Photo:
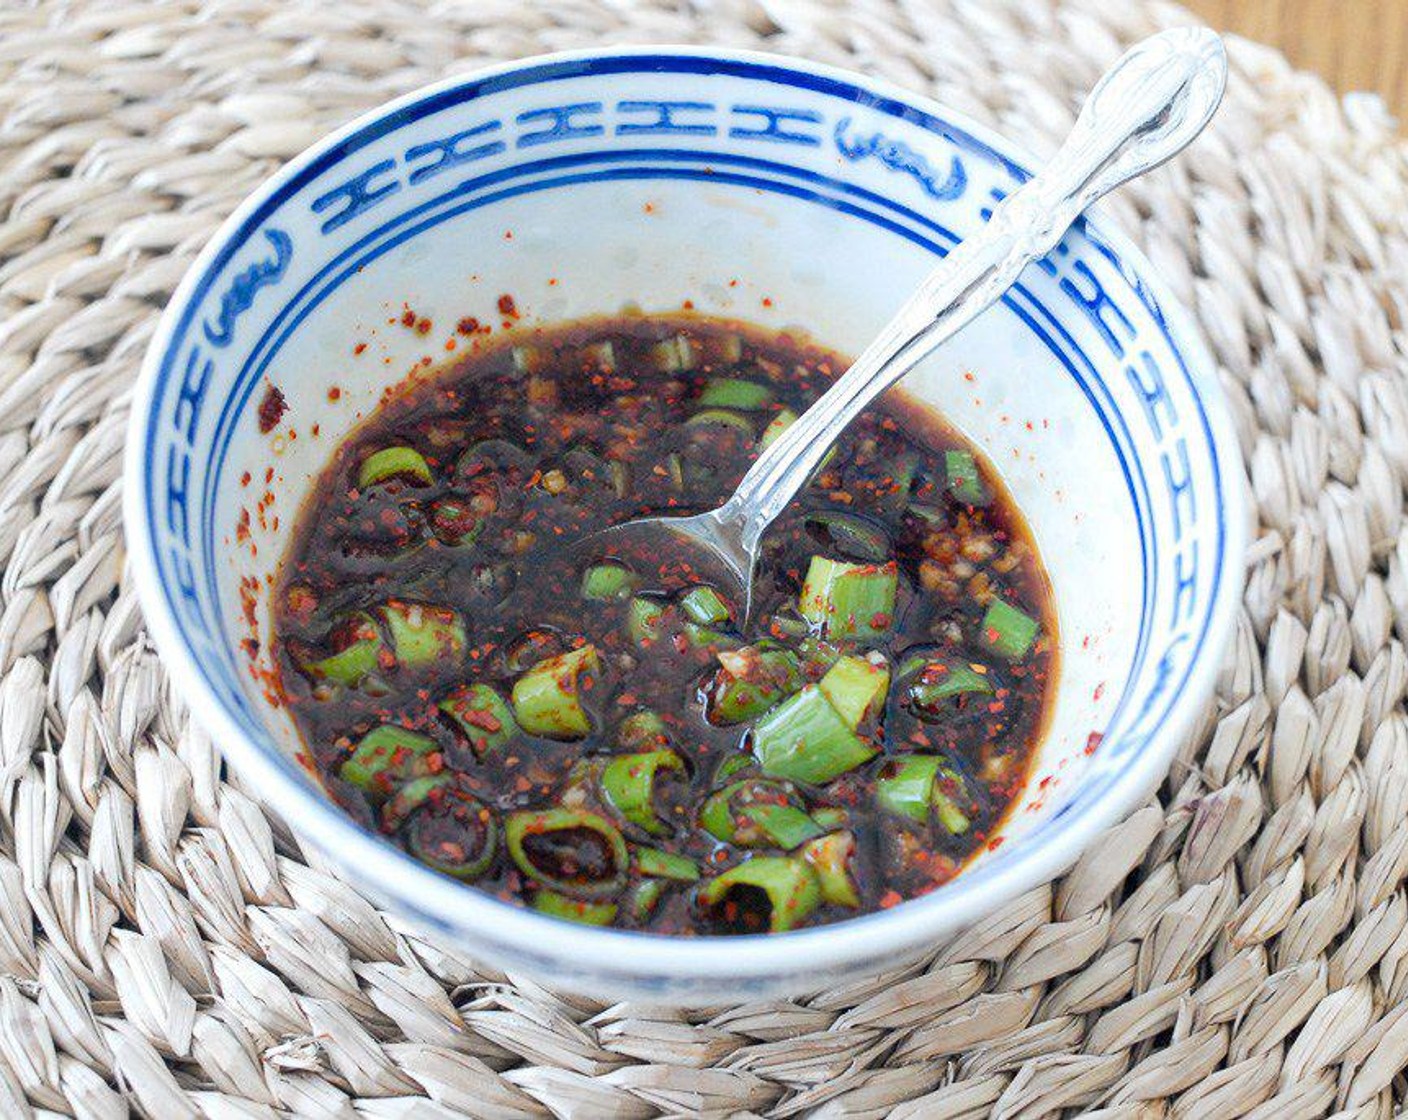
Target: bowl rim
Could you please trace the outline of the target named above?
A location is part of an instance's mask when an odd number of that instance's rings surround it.
[[[263,801],[368,894],[465,945],[470,955],[479,946],[495,957],[529,959],[564,977],[583,969],[589,982],[691,986],[798,983],[830,969],[879,971],[887,964],[962,928],[1069,867],[1098,834],[1121,819],[1163,779],[1176,751],[1210,695],[1238,614],[1247,540],[1245,481],[1239,445],[1214,362],[1202,337],[1142,251],[1121,230],[1101,220],[1099,207],[1086,215],[1101,239],[1146,285],[1194,389],[1204,402],[1211,450],[1223,481],[1226,542],[1202,651],[1167,716],[1113,779],[1106,797],[1065,820],[1038,845],[1017,846],[1003,859],[960,876],[935,895],[833,924],[777,934],[724,938],[685,937],[579,926],[559,921],[441,876],[359,825],[293,771],[293,763],[249,737],[195,668],[193,654],[180,636],[171,602],[160,582],[144,495],[144,442],[161,362],[202,277],[266,201],[317,159],[352,138],[437,95],[518,72],[576,62],[667,56],[767,67],[828,80],[910,107],[967,135],[1020,175],[1038,164],[1023,147],[936,100],[880,78],[813,61],[751,50],[689,45],[639,45],[546,53],[480,68],[421,87],[361,114],[302,151],[259,185],[216,230],[184,275],[160,318],[133,390],[124,459],[123,533],[145,623],[165,668],[195,718]]]

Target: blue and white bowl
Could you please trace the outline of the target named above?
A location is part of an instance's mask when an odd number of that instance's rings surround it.
[[[437,85],[368,114],[302,155],[253,195],[213,238],[166,311],[135,396],[126,469],[126,535],[146,617],[169,671],[219,745],[266,801],[364,892],[491,964],[573,989],[655,1001],[739,1000],[826,985],[903,962],[1063,868],[1162,779],[1181,739],[1207,701],[1241,588],[1244,523],[1240,459],[1209,358],[1198,336],[1130,242],[1096,221],[1079,226],[995,308],[903,384],[909,394],[939,409],[986,450],[1026,512],[1053,581],[1063,644],[1058,701],[1030,785],[997,841],[956,880],[926,897],[839,925],[764,938],[672,938],[573,926],[505,904],[426,869],[337,810],[297,761],[301,745],[286,712],[267,696],[269,588],[302,500],[332,450],[391,386],[441,363],[462,317],[501,327],[506,294],[526,325],[624,309],[708,312],[807,331],[819,342],[855,354],[950,245],[980,228],[994,203],[1028,175],[1021,150],[936,104],[871,79],[781,58],[692,48],[598,51],[530,60]],[[289,406],[274,432],[261,434],[257,412],[272,384]],[[429,331],[400,325],[408,309]]]

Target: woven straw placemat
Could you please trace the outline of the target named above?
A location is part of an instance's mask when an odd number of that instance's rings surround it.
[[[466,0],[425,8],[392,0],[96,1],[0,12],[0,1042],[0,1115],[154,1116],[653,1116],[672,1113],[1034,1117],[1093,1108],[1104,1116],[1389,1116],[1402,1099],[1408,1050],[1408,655],[1408,357],[1408,165],[1377,102],[1345,102],[1268,50],[1233,42],[1234,81],[1217,123],[1185,158],[1125,191],[1110,207],[1203,324],[1230,398],[1260,517],[1245,605],[1215,703],[1159,793],[1055,884],[1028,893],[915,968],[808,998],[684,1014],[559,998],[524,979],[491,975],[374,909],[319,866],[223,765],[171,690],[145,637],[122,557],[119,468],[129,388],[163,302],[216,224],[278,163],[364,108],[449,73],[542,50],[615,42],[704,41],[792,52],[894,78],[1049,151],[1082,91],[1130,38],[1187,18],[1179,9],[1122,0]]]

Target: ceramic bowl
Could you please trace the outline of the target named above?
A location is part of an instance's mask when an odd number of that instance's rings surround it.
[[[126,471],[126,524],[131,563],[150,630],[176,684],[249,786],[366,894],[489,964],[582,992],[668,1002],[739,1000],[827,985],[906,961],[1057,872],[1164,777],[1176,747],[1207,701],[1239,599],[1244,534],[1240,460],[1212,365],[1198,336],[1131,243],[1097,220],[1081,223],[993,309],[905,381],[904,390],[942,412],[988,453],[1028,517],[1054,585],[1062,642],[1060,688],[1032,778],[1007,824],[963,875],[925,897],[849,922],[772,937],[676,938],[579,927],[508,905],[424,868],[338,811],[300,764],[301,743],[269,684],[268,591],[303,498],[332,450],[392,385],[434,369],[464,316],[501,328],[509,295],[523,326],[627,308],[713,313],[803,331],[844,353],[856,353],[952,244],[982,227],[994,203],[1029,174],[1020,148],[929,101],[868,78],[782,58],[693,48],[600,51],[533,59],[442,83],[369,113],[297,158],[246,201],[200,256],[166,311],[135,394]],[[259,412],[272,384],[288,405],[273,431],[261,432]]]

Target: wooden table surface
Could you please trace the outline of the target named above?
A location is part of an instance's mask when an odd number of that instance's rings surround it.
[[[1297,66],[1319,72],[1339,91],[1370,90],[1378,92],[1401,121],[1408,116],[1408,0],[1182,0],[1189,7],[1216,28],[1233,32],[1279,47]]]

